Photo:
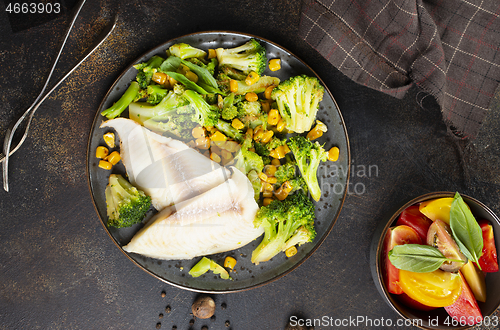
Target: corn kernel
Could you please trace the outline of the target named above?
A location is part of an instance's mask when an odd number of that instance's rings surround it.
[[[285,251],[285,255],[290,258],[291,257],[297,254],[298,251],[297,250],[296,246],[292,246],[290,247]]]
[[[192,129],[192,135],[195,139],[200,138],[206,137],[205,136],[205,132],[202,126],[197,126]]]
[[[316,126],[311,130],[309,131],[306,137],[308,139],[311,141],[312,141],[322,136],[323,134],[323,132],[315,127],[318,127]]]
[[[268,114],[268,124],[271,125],[277,125],[281,117],[278,110],[276,109],[271,109]]]
[[[217,131],[209,137],[213,141],[225,141],[227,140],[227,136],[226,136],[222,133],[219,131]]]
[[[275,166],[280,166],[281,164],[280,160],[275,158],[274,157],[271,161],[271,164]]]
[[[281,60],[279,59],[271,59],[269,62],[269,69],[272,71],[276,71],[281,69]]]
[[[236,118],[232,120],[232,124],[231,124],[234,128],[239,130],[244,128],[245,127],[243,123],[237,118]]]
[[[252,128],[248,128],[246,132],[246,137],[250,139],[253,139],[254,131]]]
[[[210,148],[210,139],[209,139],[206,137],[200,137],[202,138],[197,138],[195,141],[196,147],[200,149],[206,150]],[[209,158],[209,155],[208,156]]]
[[[262,181],[267,182],[268,177],[265,173],[261,172],[260,173],[259,171],[258,176]]]
[[[104,142],[111,148],[114,148],[115,146],[115,136],[113,132],[108,132],[103,135]]]
[[[208,59],[211,59],[216,57],[216,53],[215,49],[208,49]]]
[[[269,191],[265,190],[262,193],[264,198],[272,198],[273,196],[273,191]]]
[[[286,153],[285,152],[284,146],[280,146],[276,148],[272,150],[271,149],[270,156],[276,159],[280,159],[284,158]]]
[[[239,150],[240,148],[239,144],[235,141],[225,141],[224,143],[220,145],[221,148],[226,150],[229,152],[235,152]]]
[[[290,193],[293,189],[293,188],[289,181],[285,181],[282,185],[281,187],[286,193]]]
[[[266,101],[261,101],[262,110],[267,113],[270,111],[270,102]]]
[[[105,158],[108,156],[109,151],[106,147],[100,146],[99,145],[96,149],[96,158],[104,159]]]
[[[262,185],[263,187],[263,191],[268,191],[272,192],[274,189],[273,185],[271,183],[267,182],[263,182]]]
[[[276,166],[272,165],[266,165],[263,172],[269,177],[270,176],[274,176],[277,170]]]
[[[250,86],[256,83],[257,83],[260,78],[260,77],[257,73],[252,71],[252,72],[249,73],[245,80],[245,83]]]
[[[253,131],[253,136],[254,136],[260,132],[262,129],[263,131],[263,129],[262,125],[258,125]]]
[[[191,81],[195,83],[199,82],[198,81],[198,77],[194,72],[190,71],[189,71],[185,73],[186,78],[187,78]]]
[[[285,155],[291,152],[291,151],[287,144],[286,143],[282,146],[283,148],[283,150]]]
[[[181,64],[180,63],[179,69],[178,67],[177,72],[182,74],[184,75],[188,72],[190,71],[189,67],[185,66],[187,65]]]
[[[100,160],[98,165],[99,167],[104,169],[109,170],[112,168],[112,164],[109,162],[104,160]]]
[[[190,148],[195,148],[196,146],[196,144],[194,140],[191,140],[186,143]]]
[[[222,159],[221,158],[217,153],[213,152],[211,152],[210,155],[210,159],[215,162],[218,163],[220,163]]]
[[[222,149],[220,153],[221,156],[223,160],[231,160],[233,157],[232,153],[226,150]]]
[[[167,80],[167,76],[165,73],[159,72],[154,72],[152,76],[151,80],[157,83],[158,84],[163,85]]]
[[[175,79],[169,76],[168,77],[168,81],[170,85],[170,86],[174,87],[173,86],[178,83]]]
[[[253,92],[250,92],[245,94],[245,99],[250,102],[254,102],[258,100],[258,96],[257,94]]]
[[[274,85],[270,85],[272,86],[268,86],[265,90],[264,93],[264,97],[269,100],[273,99],[272,98],[272,92],[275,87]]]
[[[278,132],[282,132],[286,126],[286,123],[281,117],[277,124],[277,127],[276,128]]]
[[[264,198],[263,200],[263,204],[264,206],[268,206],[273,200],[273,198]]]
[[[261,140],[264,136],[265,132],[263,130],[259,130],[258,133],[254,134],[254,141],[258,142],[262,141]]]
[[[328,160],[333,161],[335,161],[334,162],[338,160],[340,151],[338,147],[332,147],[328,152],[328,157],[327,155]]]
[[[268,143],[271,139],[273,137],[274,133],[272,130],[271,130],[264,132],[264,133],[261,139],[261,142],[265,144],[266,143]]]
[[[288,196],[288,192],[287,192],[281,187],[277,189],[274,194],[277,199],[279,200],[283,200]]]
[[[237,262],[236,259],[230,256],[227,256],[224,261],[224,267],[232,269],[234,269],[235,266]]]
[[[115,165],[121,160],[121,156],[119,152],[117,151],[113,151],[112,153],[105,158],[105,160],[109,162],[113,165]]]
[[[236,93],[238,90],[238,82],[235,80],[231,79],[230,82],[230,92]]]

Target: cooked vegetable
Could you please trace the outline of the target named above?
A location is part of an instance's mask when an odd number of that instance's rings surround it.
[[[288,146],[291,150],[296,160],[299,169],[308,187],[312,197],[315,201],[319,201],[321,195],[321,191],[317,177],[317,170],[321,162],[327,161],[327,153],[318,142],[313,143],[302,136],[294,136],[289,139]]]
[[[210,270],[215,274],[219,274],[220,275],[222,279],[231,279],[227,271],[221,266],[214,261],[206,257],[202,257],[202,258],[197,264],[193,266],[189,272],[189,274],[193,277],[198,277]]]
[[[120,99],[109,108],[101,112],[101,115],[107,117],[105,118],[112,119],[118,117],[129,105],[136,97],[138,93],[139,89],[139,85],[137,82],[133,81],[122,96],[121,95]]]
[[[264,92],[268,86],[276,86],[280,83],[280,79],[276,77],[266,76],[261,76],[258,82],[251,85],[247,85],[244,80],[233,79],[223,72],[219,72],[217,76],[217,82],[219,87],[221,91],[226,93],[233,92],[237,95],[244,95],[249,92],[260,93]]]
[[[133,186],[119,174],[111,174],[109,178],[109,182],[105,190],[108,220],[107,225],[119,228],[128,227],[141,222],[151,205],[151,198],[145,195],[144,191],[139,190]]]
[[[206,56],[206,52],[202,50],[185,43],[178,43],[169,47],[169,51],[171,55],[173,55],[182,59],[193,58],[202,58]]]
[[[134,65],[134,68],[138,70],[136,77],[136,80],[141,88],[144,89],[150,84],[153,75],[160,66],[165,59],[157,55],[153,55],[147,62],[144,62]]]
[[[262,74],[266,66],[266,50],[256,39],[252,39],[242,45],[234,48],[227,49],[221,48],[216,48],[216,53],[219,65],[226,65],[241,71],[246,74],[248,74],[253,71],[260,75]]]
[[[281,116],[286,123],[287,129],[293,132],[302,133],[310,130],[315,121],[317,112],[319,107],[319,102],[323,99],[324,89],[317,78],[304,75],[299,75],[288,79],[282,82],[272,90],[272,97],[276,102]]]
[[[282,251],[284,251],[292,245],[298,244],[300,245],[313,240],[316,234],[314,227],[314,206],[308,197],[303,194],[294,194],[283,201],[275,200],[268,205],[260,208],[254,221],[255,227],[264,227],[264,236],[261,242],[252,253],[251,261],[256,264],[267,261]]]

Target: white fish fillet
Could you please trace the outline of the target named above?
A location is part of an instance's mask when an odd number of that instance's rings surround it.
[[[180,259],[191,259],[196,257],[234,250],[247,244],[262,235],[263,229],[254,227],[253,223],[258,207],[251,184],[247,177],[236,168],[232,168],[232,177],[211,190],[171,207],[167,207],[152,218],[132,239],[129,244],[123,247],[124,251],[137,253],[154,258],[167,260]]]
[[[114,128],[120,138],[120,153],[127,172],[128,178],[131,183],[142,190],[151,197],[153,206],[159,211],[166,207],[183,201],[200,194],[226,181],[230,175],[230,171],[209,159],[180,141],[157,134],[130,119],[124,118],[116,118],[102,123],[100,127],[109,127]]]

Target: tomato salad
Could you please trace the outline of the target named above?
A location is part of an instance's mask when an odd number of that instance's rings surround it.
[[[476,221],[470,209],[457,192],[455,197],[433,199],[410,206],[401,213],[394,227],[389,228],[384,239],[382,264],[384,282],[387,290],[406,306],[419,310],[428,311],[438,308],[444,308],[448,314],[462,325],[474,325],[483,321],[483,317],[477,301],[486,302],[486,294],[485,273],[498,271],[497,255],[492,224],[483,218]]]

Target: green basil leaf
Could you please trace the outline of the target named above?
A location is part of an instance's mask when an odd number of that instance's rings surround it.
[[[470,260],[477,263],[482,254],[483,242],[482,231],[478,223],[467,205],[463,200],[459,193],[457,192],[451,205],[450,214],[450,225],[453,236],[463,254]]]
[[[391,262],[396,268],[409,271],[421,273],[432,272],[438,269],[445,261],[458,261],[446,258],[437,248],[431,246],[415,244],[396,245],[389,253],[388,255]]]
[[[173,56],[169,56],[165,61],[164,60],[160,66],[160,71],[164,73],[169,72],[175,72],[179,67],[181,63],[181,59],[177,57]]]
[[[166,74],[187,87],[188,89],[193,90],[201,94],[208,94],[208,92],[198,85],[187,78],[183,75],[179,73],[167,71]]]
[[[181,63],[188,67],[188,68],[198,76],[199,82],[201,82],[213,88],[217,89],[218,87],[216,80],[208,70],[195,64],[185,60],[181,60]]]

